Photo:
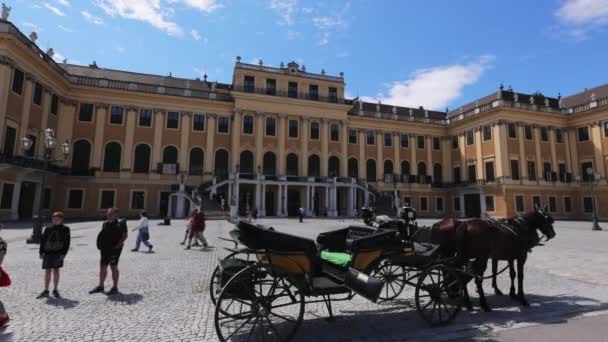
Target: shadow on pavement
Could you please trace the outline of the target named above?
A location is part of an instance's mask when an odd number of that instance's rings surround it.
[[[66,310],[71,309],[77,306],[80,302],[75,300],[72,300],[64,298],[49,298],[46,300],[46,304],[61,307]]]
[[[137,304],[139,302],[143,299],[143,295],[137,293],[127,294],[119,292],[118,294],[112,295],[108,295],[107,298],[109,301],[118,302],[129,305]]]

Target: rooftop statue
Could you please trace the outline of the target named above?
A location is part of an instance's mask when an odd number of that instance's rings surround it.
[[[30,40],[35,43],[38,38],[38,36],[36,32],[34,31],[32,31],[29,36]]]
[[[6,19],[7,21],[10,14],[11,8],[12,7],[7,7],[5,3],[2,3],[2,19],[6,21]]]
[[[50,58],[54,58],[53,57],[55,53],[53,49],[54,48],[49,48],[46,53]]]

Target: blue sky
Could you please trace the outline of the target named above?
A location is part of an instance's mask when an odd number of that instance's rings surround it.
[[[211,81],[231,83],[235,56],[240,55],[243,61],[276,66],[294,60],[306,66],[308,72],[319,72],[323,68],[332,76],[344,71],[348,96],[362,96],[370,100],[393,104],[437,109],[454,108],[495,91],[501,82],[519,92],[539,91],[548,96],[566,95],[608,82],[607,55],[608,0],[489,1],[485,0],[447,1],[384,1],[362,0],[338,1],[272,0],[4,0],[12,9],[10,18],[26,35],[35,30],[39,37],[37,44],[45,49],[52,47],[57,53],[56,60],[67,58],[70,63],[88,64],[95,60],[100,67],[191,78],[207,73]]]

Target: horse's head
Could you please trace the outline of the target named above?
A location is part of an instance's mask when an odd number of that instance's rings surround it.
[[[532,218],[532,227],[537,229],[548,238],[546,239],[549,240],[555,237],[556,235],[553,225],[554,219],[550,216],[549,211],[547,206],[541,208],[535,204],[534,206],[534,210],[531,214]]]

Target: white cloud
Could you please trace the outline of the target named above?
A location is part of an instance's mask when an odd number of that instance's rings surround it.
[[[25,22],[24,21],[23,26],[28,28],[32,30],[33,31],[39,32],[43,31],[40,27],[33,23],[29,22]]]
[[[65,56],[60,53],[56,51],[54,51],[54,54],[52,58],[56,61],[54,62],[62,63],[65,58]]]
[[[321,17],[315,17],[312,19],[313,25],[317,28],[321,30],[333,29],[342,28],[346,26],[346,21],[339,17],[335,16],[325,16]]]
[[[328,44],[329,42],[329,33],[325,32],[322,36],[318,44],[319,45],[324,46]]]
[[[347,51],[341,51],[343,52],[339,52],[336,56],[338,58],[346,58],[350,56],[350,53]]]
[[[99,17],[93,15],[87,11],[82,11],[81,13],[87,22],[97,25],[103,25],[104,23],[103,19]]]
[[[55,0],[55,2],[61,5],[68,7],[70,7],[70,4],[68,0]]]
[[[583,40],[587,38],[589,32],[597,29],[608,24],[608,0],[567,0],[555,11],[555,15],[562,26],[554,26],[549,28],[549,34],[559,37],[562,36],[576,40]]]
[[[279,15],[281,19],[280,24],[288,26],[292,26],[295,22],[295,18],[297,10],[297,0],[270,0],[270,8],[276,11]]]
[[[460,64],[448,65],[416,70],[409,79],[402,81],[396,81],[391,84],[388,90],[388,94],[380,94],[376,97],[363,97],[364,100],[374,102],[379,100],[385,103],[402,106],[414,107],[423,106],[430,109],[442,110],[461,95],[464,87],[476,83],[486,70],[490,68],[495,57],[491,55],[480,56],[478,61],[467,64]]]
[[[74,30],[69,28],[62,25],[58,25],[58,28],[66,32],[70,33],[74,32]]]
[[[65,13],[64,13],[59,9],[56,7],[55,7],[48,3],[44,3],[44,7],[46,8],[53,13],[59,16],[65,16]]]
[[[125,52],[127,50],[124,47],[120,46],[116,46],[115,49],[117,53],[121,54]]]
[[[169,3],[182,3],[188,6],[201,11],[205,12],[210,13],[224,6],[217,0],[168,0]]]
[[[194,40],[199,41],[203,38],[202,37],[200,33],[197,30],[193,29],[192,29],[190,33],[190,34]]]
[[[97,0],[97,6],[101,8],[105,13],[113,17],[118,16],[127,19],[136,20],[146,22],[160,30],[167,32],[171,36],[183,37],[183,30],[179,25],[169,19],[173,13],[173,9],[161,6],[160,0]]]

